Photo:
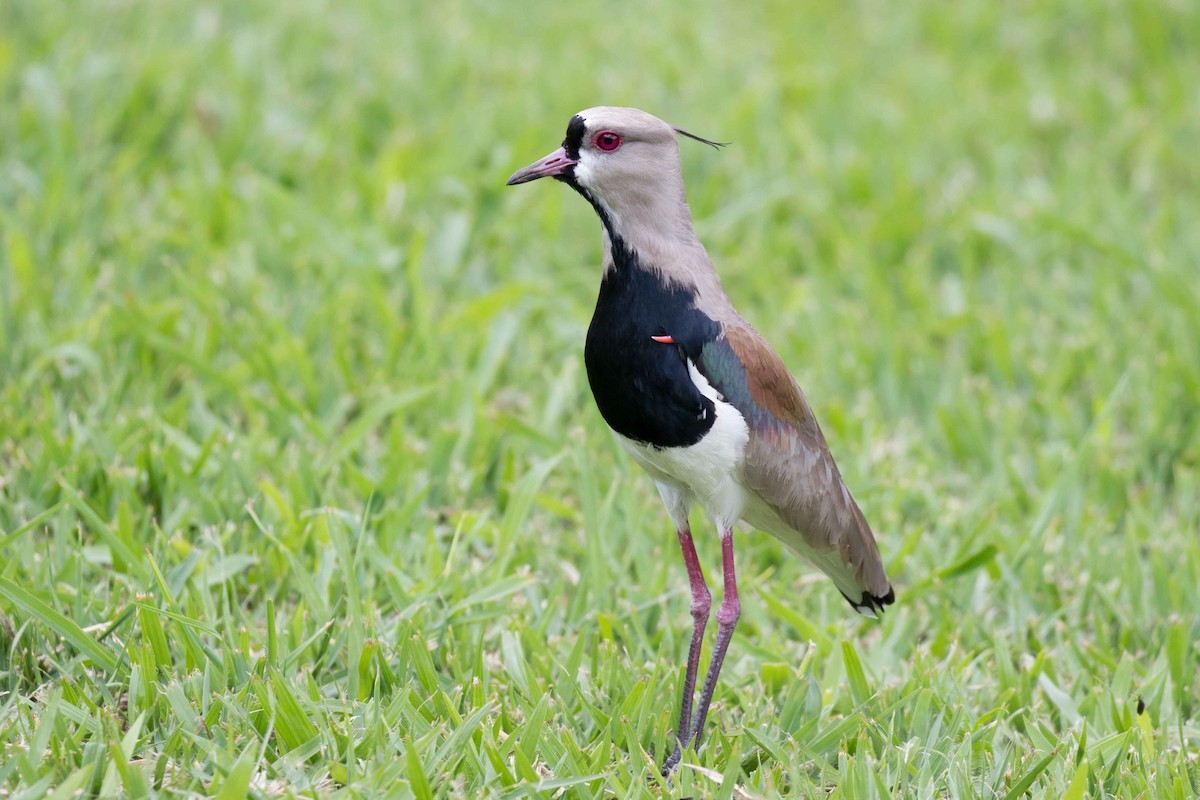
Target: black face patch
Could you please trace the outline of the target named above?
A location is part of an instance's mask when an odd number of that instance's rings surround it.
[[[714,403],[700,393],[688,373],[687,358],[695,358],[703,344],[718,337],[721,326],[695,307],[695,290],[665,284],[661,276],[639,264],[636,254],[610,228],[615,267],[604,277],[585,345],[585,361],[590,385],[598,407],[607,424],[622,436],[657,447],[678,447],[694,445],[709,431],[715,420]],[[656,342],[652,336],[671,336],[673,343]]]
[[[576,115],[571,118],[562,146],[568,158],[572,161],[577,162],[580,156],[580,151],[586,131],[586,126],[582,116]],[[600,209],[592,196],[578,184],[575,175],[575,167],[573,163],[561,172],[553,176],[557,180],[570,186],[587,199],[599,213]]]
[[[579,159],[580,151],[586,131],[586,125],[584,119],[578,115],[574,115],[570,121],[562,145],[570,159],[576,161]]]

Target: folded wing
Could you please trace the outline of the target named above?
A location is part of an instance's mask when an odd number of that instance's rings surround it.
[[[750,431],[744,470],[746,484],[788,529],[769,531],[828,574],[853,606],[862,613],[871,615],[894,601],[894,592],[889,582],[872,531],[843,480],[802,391],[778,355],[754,329],[745,324],[726,325],[722,335],[703,345],[695,361],[697,368],[722,395],[743,414]]]

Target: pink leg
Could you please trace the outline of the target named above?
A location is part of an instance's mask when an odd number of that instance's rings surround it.
[[[737,590],[732,539],[732,528],[727,528],[722,534],[722,552],[724,587],[724,595],[723,600],[716,614],[718,625],[718,633],[709,668],[701,694],[695,720],[689,738],[697,747],[701,740],[702,731],[715,687],[734,629],[740,616],[740,603]]]
[[[689,731],[694,690],[703,637],[711,606],[711,599],[696,552],[690,529],[684,527],[677,532],[689,579],[692,597],[691,608],[694,624],[685,677],[677,738],[675,749],[662,768],[662,775],[668,775],[680,761],[682,747],[686,747],[689,741]]]

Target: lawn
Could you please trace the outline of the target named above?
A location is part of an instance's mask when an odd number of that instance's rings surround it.
[[[1200,9],[1190,0],[1021,2],[597,4],[468,0],[329,3],[0,0],[0,798],[286,797],[1189,798],[1200,794]],[[599,281],[600,228],[586,202],[550,181],[506,189],[507,175],[557,146],[572,113],[595,104],[637,105],[729,148],[680,145],[696,225],[736,305],[775,345],[805,388],[842,469],[874,527],[899,598],[879,623],[855,616],[829,581],[758,533],[736,536],[743,613],[711,711],[707,742],[668,784],[655,767],[670,750],[691,623],[685,566],[653,485],[624,455],[596,413],[582,368],[582,345]],[[715,591],[721,549],[714,529],[696,515],[697,546]]]

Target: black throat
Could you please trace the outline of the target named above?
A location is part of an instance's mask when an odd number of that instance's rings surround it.
[[[614,228],[611,220],[585,189],[574,187],[593,204],[608,232],[612,247],[613,267],[604,275],[586,342],[585,363],[592,392],[603,418],[614,431],[629,439],[659,448],[691,446],[704,437],[715,421],[714,402],[702,394],[690,375],[688,363],[697,359],[702,346],[719,335],[721,326],[696,307],[696,289],[666,282],[662,274],[641,264],[639,257]],[[656,342],[653,336],[670,336],[673,343]]]

